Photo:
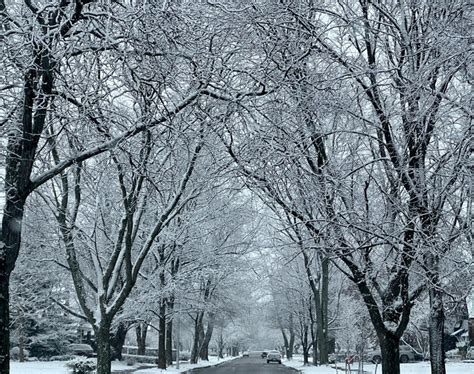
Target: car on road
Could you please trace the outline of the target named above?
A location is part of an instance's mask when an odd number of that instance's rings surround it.
[[[278,362],[278,364],[281,364],[282,362],[282,356],[277,350],[268,352],[267,357],[266,355],[267,363],[268,364],[271,362]]]
[[[248,351],[244,351],[242,355],[244,357],[249,357],[249,352]]]
[[[400,345],[399,352],[399,358],[401,363],[404,363],[416,361],[423,361],[423,356],[415,351],[413,348],[408,345]],[[372,351],[368,353],[368,360],[376,364],[380,364],[382,361],[381,349],[377,349]]]

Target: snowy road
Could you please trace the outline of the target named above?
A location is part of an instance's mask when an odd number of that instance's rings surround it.
[[[195,369],[187,373],[192,374],[265,374],[296,374],[297,370],[280,365],[276,363],[267,364],[264,359],[254,358],[249,358],[245,357],[245,358],[236,359],[212,368]]]

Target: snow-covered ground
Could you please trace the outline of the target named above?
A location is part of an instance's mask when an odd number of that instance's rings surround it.
[[[10,364],[11,368],[11,374],[68,374],[69,372],[65,365],[67,361],[39,361],[25,362],[21,363],[12,360]],[[134,367],[128,366],[122,362],[112,362],[112,371],[128,370]]]
[[[68,370],[65,365],[66,361],[58,361],[44,362],[40,361],[32,362],[23,362],[23,363],[12,361],[11,364],[11,374],[69,374]],[[174,367],[170,367],[166,370],[163,370],[155,368],[139,370],[135,373],[143,374],[182,373],[193,368],[202,367],[219,364],[225,361],[233,359],[233,357],[226,358],[218,360],[217,357],[211,357],[209,362],[205,361],[202,361],[195,365],[181,363],[179,370]],[[129,370],[135,368],[132,366],[128,366],[122,362],[112,362],[112,371]]]
[[[180,368],[179,370],[174,367],[169,367],[165,370],[154,368],[150,369],[146,369],[140,370],[135,373],[139,374],[165,374],[172,373],[174,374],[179,373],[183,373],[189,370],[196,368],[202,367],[213,366],[236,358],[234,357],[227,357],[223,359],[219,359],[214,356],[209,357],[209,362],[205,361],[202,361],[197,364],[180,364]]]
[[[10,364],[11,370],[11,374],[63,374],[67,373],[67,369],[64,361],[38,362],[23,362],[23,363],[12,361]]]
[[[304,374],[335,374],[336,370],[328,366],[313,367],[311,366],[303,366],[302,359],[301,360],[297,357],[290,361],[283,360],[284,365],[298,369]],[[401,374],[431,374],[430,366],[429,362],[419,362],[413,363],[401,364]],[[454,362],[447,362],[446,366],[447,374],[474,374],[474,363]],[[372,374],[381,374],[381,366],[379,365],[375,373],[375,365],[371,364],[364,364],[364,372]],[[352,369],[356,369],[357,365],[352,367]],[[343,371],[339,371],[340,374],[344,373]]]

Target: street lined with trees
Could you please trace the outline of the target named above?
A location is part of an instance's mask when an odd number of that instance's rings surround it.
[[[0,188],[2,192],[0,243],[0,374],[9,374],[10,350],[18,346],[19,359],[65,355],[64,348],[84,332],[97,353],[97,373],[110,374],[112,358],[119,358],[132,340],[143,357],[153,343],[159,369],[172,365],[181,350],[194,362],[250,349],[278,348],[290,359],[295,352],[302,352],[305,364],[327,365],[335,352],[363,354],[368,347],[380,347],[383,374],[400,374],[400,345],[408,344],[429,357],[432,374],[446,374],[446,352],[456,347],[464,357],[474,337],[452,334],[473,316],[474,253],[472,248],[473,144],[471,93],[470,11],[466,0],[441,1],[309,0],[208,1],[0,0]]]

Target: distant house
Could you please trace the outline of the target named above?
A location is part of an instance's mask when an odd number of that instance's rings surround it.
[[[474,291],[466,298],[468,313],[468,318],[459,321],[454,325],[454,330],[451,334],[451,336],[456,337],[458,341],[458,346],[474,346]]]
[[[456,337],[458,341],[458,346],[474,346],[474,318],[468,318],[470,319],[465,319],[458,322],[455,326],[455,330],[451,334],[451,336]]]
[[[94,332],[90,324],[86,322],[82,321],[79,321],[75,326],[76,331],[77,335],[77,342],[79,343],[90,344],[93,342],[94,338]]]

